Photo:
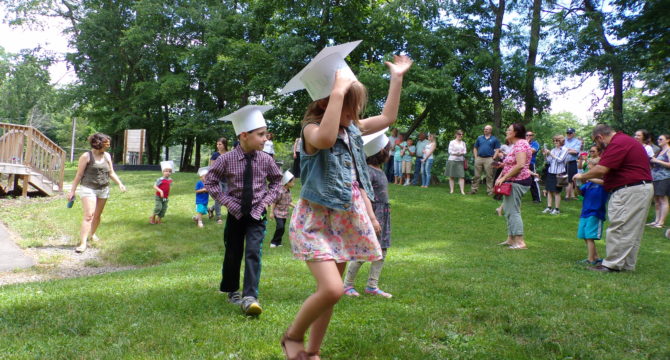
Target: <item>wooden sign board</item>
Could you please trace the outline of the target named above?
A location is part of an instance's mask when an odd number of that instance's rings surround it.
[[[124,164],[131,165],[138,165],[142,164],[142,157],[144,152],[145,146],[145,138],[146,129],[126,129],[124,137],[124,153],[123,157],[124,161]]]

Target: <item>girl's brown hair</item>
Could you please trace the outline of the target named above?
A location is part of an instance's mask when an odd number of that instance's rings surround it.
[[[372,165],[379,166],[386,163],[388,160],[390,156],[390,148],[391,146],[390,141],[389,143],[377,153],[373,155],[366,158],[366,163]]]
[[[352,120],[355,125],[359,126],[360,115],[364,113],[365,107],[367,103],[367,90],[363,84],[357,81],[352,83],[344,98],[342,112],[346,112],[352,116]],[[302,127],[310,123],[320,123],[322,119],[328,104],[329,97],[317,100],[309,104],[302,121]]]
[[[96,133],[90,136],[89,135],[88,141],[90,144],[92,148],[97,150],[102,149],[105,142],[107,141],[111,141],[111,139],[108,135],[101,133]]]

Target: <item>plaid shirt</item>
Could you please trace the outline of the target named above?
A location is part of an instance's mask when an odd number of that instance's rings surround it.
[[[218,157],[211,166],[205,178],[204,184],[211,197],[221,204],[227,207],[229,213],[239,220],[242,216],[241,207],[244,179],[244,172],[246,164],[244,153],[238,144],[233,150]],[[253,171],[253,195],[251,215],[254,219],[260,219],[263,212],[267,206],[274,202],[280,193],[282,174],[272,157],[261,151],[255,151],[255,155],[252,161]],[[227,192],[223,193],[219,184],[220,181],[227,181]]]
[[[276,218],[284,218],[284,219],[288,218],[289,208],[292,202],[292,196],[290,190],[283,186],[281,190],[280,189],[280,194],[275,201],[275,204],[273,214]]]

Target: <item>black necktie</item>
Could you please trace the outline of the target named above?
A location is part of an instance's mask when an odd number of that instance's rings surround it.
[[[250,214],[252,209],[253,191],[253,167],[252,165],[254,152],[243,155],[245,156],[246,164],[243,176],[243,191],[242,196],[241,211],[243,216]]]

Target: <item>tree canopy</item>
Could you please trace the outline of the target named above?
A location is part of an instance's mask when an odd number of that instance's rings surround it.
[[[551,81],[569,76],[600,75],[602,88],[611,94],[611,109],[595,115],[623,129],[668,122],[668,59],[670,14],[667,1],[602,0],[562,1],[549,0],[379,1],[343,0],[312,1],[114,0],[7,0],[5,20],[16,26],[38,21],[41,16],[61,17],[70,25],[65,33],[74,51],[66,56],[80,81],[67,89],[51,89],[46,69],[51,57],[27,52],[16,56],[0,52],[0,116],[26,122],[31,110],[55,115],[64,124],[70,116],[86,119],[92,127],[118,137],[128,128],[147,128],[147,160],[157,163],[163,146],[181,144],[186,150],[185,163],[199,165],[199,148],[223,135],[233,136],[232,127],[218,121],[218,117],[251,103],[269,103],[276,107],[266,114],[270,129],[279,141],[289,141],[299,135],[299,123],[309,99],[305,91],[282,97],[277,91],[325,46],[361,39],[363,43],[346,59],[360,80],[369,90],[368,115],[381,111],[389,82],[384,62],[397,53],[407,53],[416,63],[405,79],[398,124],[403,131],[419,130],[450,134],[456,128],[478,133],[482,124],[491,123],[498,129],[512,122],[523,122],[532,127],[546,127],[551,107],[548,94],[536,91],[536,80]],[[636,84],[643,84],[634,95],[637,103],[628,117],[624,93]]]

